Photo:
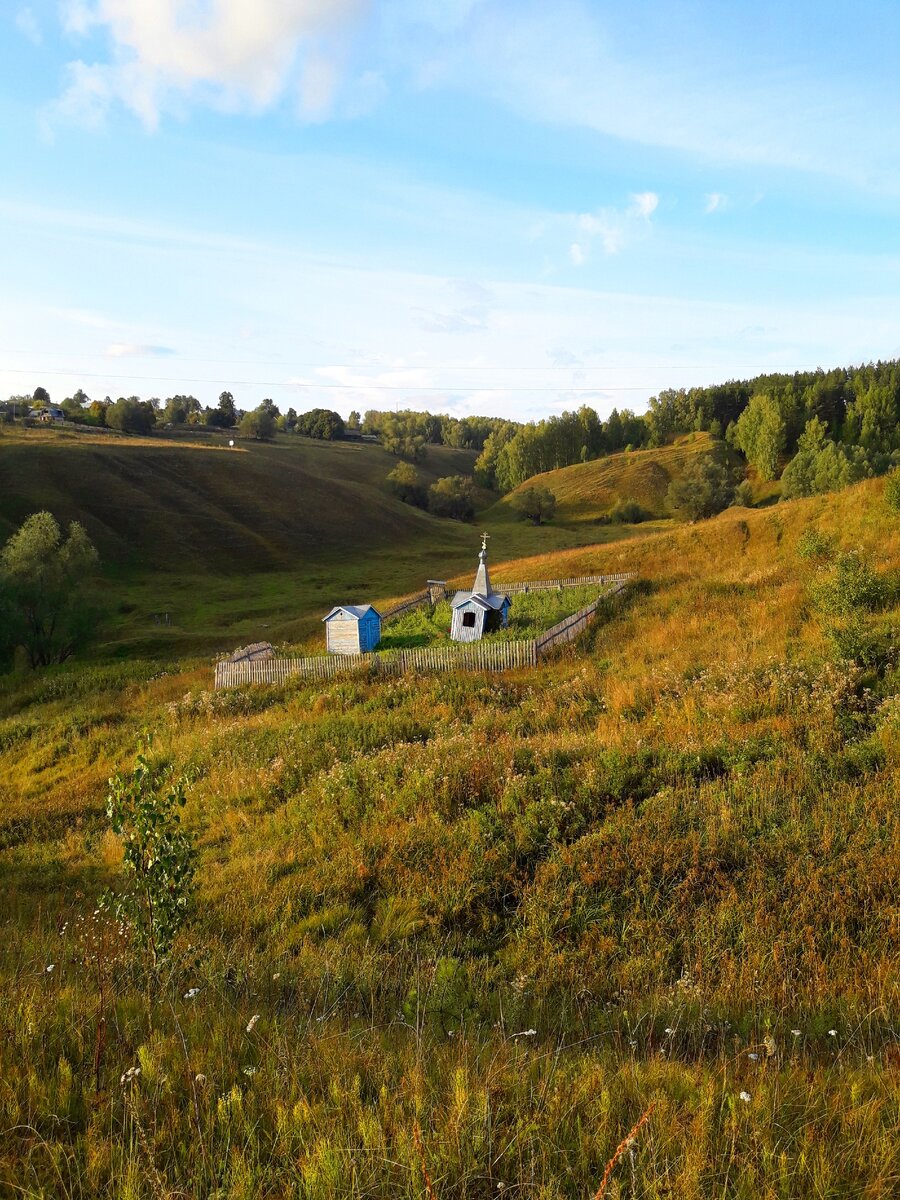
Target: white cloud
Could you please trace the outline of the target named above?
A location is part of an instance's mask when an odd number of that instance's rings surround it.
[[[107,30],[115,51],[111,63],[71,64],[69,85],[55,108],[59,115],[95,121],[114,99],[132,109],[150,129],[156,126],[161,111],[179,95],[194,95],[222,107],[261,110],[273,105],[284,93],[292,78],[299,77],[300,108],[304,115],[317,119],[331,109],[342,65],[342,42],[347,32],[356,26],[368,7],[367,0],[233,0],[211,0],[203,6],[181,4],[174,0],[96,0],[90,7],[82,0],[65,0],[62,19],[67,32],[82,36],[98,26]]]
[[[659,203],[659,198],[657,194],[652,192],[645,192],[632,195],[632,210],[638,215],[642,217],[649,218],[657,208]]]
[[[92,25],[97,19],[93,7],[85,0],[65,0],[60,6],[60,12],[62,24],[65,31],[76,36],[82,36],[88,33]]]
[[[581,240],[572,243],[569,249],[569,256],[574,266],[582,266],[587,261],[592,241],[598,239],[605,255],[615,255],[638,238],[644,236],[650,227],[650,218],[660,204],[658,194],[651,192],[632,194],[630,203],[626,208],[602,207],[593,212],[579,214],[574,220]]]
[[[33,11],[29,6],[25,6],[17,12],[15,19],[16,26],[25,37],[34,44],[39,45],[42,41],[42,33],[40,27]]]
[[[729,205],[729,199],[726,194],[718,192],[707,193],[704,208],[704,213],[709,214],[725,211]]]

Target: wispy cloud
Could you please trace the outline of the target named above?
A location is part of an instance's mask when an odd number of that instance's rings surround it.
[[[128,343],[110,343],[106,349],[106,356],[112,358],[124,358],[128,357],[145,358],[156,358],[167,357],[175,354],[174,348],[159,345]]]
[[[704,211],[707,215],[725,211],[729,206],[729,198],[726,194],[719,192],[707,193],[704,206]]]
[[[615,255],[637,238],[645,235],[649,228],[650,219],[660,203],[658,195],[653,192],[634,193],[625,208],[603,207],[592,212],[579,214],[575,219],[577,240],[570,245],[569,258],[576,267],[583,266],[588,260],[593,242],[598,241],[605,255]]]
[[[884,123],[900,119],[900,96],[889,73],[875,70],[862,84],[853,67],[886,17],[837,4],[833,30],[797,43],[797,24],[789,6],[764,5],[764,20],[745,20],[739,7],[716,6],[680,0],[656,0],[641,18],[633,6],[592,4],[589,0],[558,0],[552,5],[520,0],[515,4],[483,4],[473,10],[464,32],[434,48],[431,78],[495,99],[534,121],[591,129],[620,141],[675,150],[706,162],[762,165],[828,173],[886,188],[897,173],[898,153],[883,137]],[[841,25],[854,43],[855,55],[838,55]],[[728,65],[737,59],[743,64],[739,73]]]
[[[30,6],[24,6],[16,12],[15,21],[16,27],[27,39],[35,45],[40,45],[43,39],[42,32],[35,15]]]

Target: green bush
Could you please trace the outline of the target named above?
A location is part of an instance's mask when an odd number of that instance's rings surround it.
[[[811,527],[803,531],[798,541],[797,550],[799,558],[806,560],[817,560],[821,561],[830,558],[834,548],[834,543],[832,538]]]
[[[832,567],[821,569],[811,588],[812,598],[819,611],[825,615],[848,617],[858,613],[872,611],[882,603],[885,593],[884,583],[862,556],[856,550],[840,554]]]
[[[900,468],[891,471],[886,480],[884,495],[886,503],[891,510],[900,514]]]

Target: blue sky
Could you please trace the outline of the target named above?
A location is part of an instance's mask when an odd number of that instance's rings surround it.
[[[617,404],[641,409],[656,390],[784,369],[826,367],[900,355],[900,92],[893,55],[900,38],[900,6],[885,1],[761,3],[448,0],[10,0],[0,9],[0,395],[46,386],[58,400],[80,385],[92,396],[189,392],[210,403],[227,386],[243,408],[271,396],[282,409],[414,406],[530,419],[589,402],[604,414]]]

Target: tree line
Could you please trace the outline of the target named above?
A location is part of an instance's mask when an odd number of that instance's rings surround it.
[[[71,420],[145,434],[157,426],[236,427],[242,436],[266,440],[281,431],[326,440],[363,436],[378,440],[389,453],[413,463],[424,459],[431,444],[479,451],[473,474],[480,485],[506,494],[535,475],[623,450],[661,446],[677,435],[704,430],[740,454],[762,480],[782,479],[782,494],[788,497],[833,490],[861,478],[885,472],[900,459],[900,360],[824,371],[763,374],[747,380],[733,380],[711,386],[665,390],[650,398],[645,414],[615,409],[604,419],[588,406],[528,424],[484,416],[457,417],[413,410],[352,412],[347,420],[333,410],[318,408],[299,414],[291,407],[283,415],[270,398],[248,413],[238,409],[230,391],[221,393],[217,407],[203,407],[194,396],[182,395],[144,401],[135,396],[93,402],[81,389],[61,404]],[[32,397],[11,397],[11,401],[49,403],[49,395],[39,387]]]

